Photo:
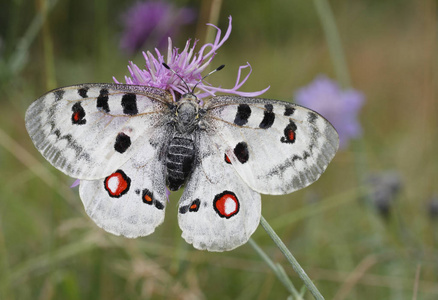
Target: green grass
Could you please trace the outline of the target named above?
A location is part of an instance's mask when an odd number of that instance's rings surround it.
[[[24,128],[24,112],[31,102],[50,89],[83,82],[112,82],[112,75],[121,80],[127,73],[128,59],[143,66],[142,55],[127,56],[119,51],[118,40],[121,30],[117,15],[128,6],[128,1],[58,1],[40,28],[32,22],[44,0],[34,2],[8,1],[0,15],[0,176],[0,299],[285,299],[290,294],[249,243],[231,252],[211,253],[196,250],[181,238],[176,216],[180,192],[173,194],[166,210],[166,220],[151,236],[134,240],[114,236],[99,229],[85,213],[76,188],[69,188],[73,180],[57,171],[36,151]],[[431,219],[427,209],[431,197],[437,193],[438,163],[436,79],[437,63],[436,1],[362,1],[331,1],[353,87],[366,93],[366,103],[361,113],[363,138],[338,153],[326,172],[316,183],[301,191],[285,196],[262,196],[264,216],[294,255],[326,299],[436,299],[438,295],[438,219]],[[225,30],[228,15],[233,15],[233,32],[214,60],[213,67],[225,64],[226,68],[209,78],[212,83],[228,87],[233,85],[238,66],[250,62],[254,70],[251,78],[243,90],[250,91],[271,87],[264,97],[291,100],[294,91],[322,72],[335,79],[336,73],[325,36],[312,1],[276,1],[266,3],[251,1],[227,2],[222,5],[219,26]],[[368,187],[360,179],[370,173],[395,169],[403,178],[403,188],[392,203],[389,217],[383,217],[365,195]],[[299,292],[303,284],[263,229],[259,228],[252,237],[274,263],[280,263]],[[180,49],[201,25],[185,28],[174,42]],[[304,299],[313,299],[306,291]]]

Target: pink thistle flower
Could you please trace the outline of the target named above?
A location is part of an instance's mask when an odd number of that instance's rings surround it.
[[[213,59],[217,51],[230,36],[232,27],[232,19],[230,15],[229,20],[229,26],[225,34],[221,40],[221,30],[213,24],[206,24],[217,29],[217,34],[213,43],[208,43],[202,46],[199,51],[195,53],[196,40],[190,48],[190,40],[187,41],[183,51],[178,52],[179,48],[172,48],[172,42],[170,38],[168,40],[168,51],[166,64],[182,78],[177,77],[172,71],[162,65],[165,61],[163,56],[158,49],[155,49],[156,58],[151,52],[143,53],[146,63],[146,69],[141,69],[131,61],[128,66],[131,77],[125,76],[125,80],[126,84],[151,86],[167,90],[172,94],[174,101],[178,100],[179,96],[191,91],[196,84],[198,89],[202,91],[196,95],[199,99],[210,96],[214,96],[218,92],[228,93],[242,96],[251,97],[259,96],[268,90],[269,86],[261,91],[251,92],[246,92],[238,91],[248,79],[252,71],[252,69],[249,63],[239,67],[236,82],[233,88],[229,88],[215,87],[203,81],[201,82],[202,77],[201,73],[206,69]],[[244,68],[250,68],[248,73],[241,81],[242,71]],[[75,187],[79,184],[80,180],[76,180],[71,187]],[[113,76],[114,83],[120,84],[120,82]],[[188,90],[181,78],[186,82],[190,90]],[[166,189],[166,195],[168,199],[170,192]]]
[[[196,40],[191,47],[189,39],[184,48],[180,53],[178,48],[172,48],[172,40],[168,38],[168,51],[166,60],[159,50],[155,49],[156,58],[151,52],[142,52],[146,62],[145,69],[141,69],[131,61],[128,66],[130,77],[125,76],[125,81],[127,84],[151,86],[168,90],[172,95],[174,100],[178,101],[178,96],[190,92],[182,80],[171,71],[163,66],[163,61],[183,79],[191,89],[197,84],[198,92],[196,96],[200,99],[210,96],[214,96],[218,92],[233,94],[242,96],[253,97],[261,95],[269,89],[269,86],[261,91],[253,92],[244,92],[238,91],[248,79],[252,71],[250,64],[240,66],[234,87],[229,89],[220,87],[215,87],[203,81],[199,83],[202,77],[202,72],[209,66],[218,50],[230,36],[232,27],[232,19],[230,15],[229,20],[229,25],[225,34],[221,39],[221,30],[213,24],[206,24],[217,29],[217,33],[214,42],[203,45],[198,52],[194,50],[197,44]],[[241,81],[242,71],[244,68],[250,68],[248,73]],[[113,79],[116,83],[120,83],[114,76]]]
[[[362,129],[358,120],[358,115],[365,99],[364,94],[356,90],[352,89],[342,90],[336,82],[324,76],[318,76],[313,82],[295,92],[295,99],[298,104],[305,106],[318,112],[330,121],[338,132],[340,140],[340,148],[346,148],[350,139],[360,137],[362,132]]]

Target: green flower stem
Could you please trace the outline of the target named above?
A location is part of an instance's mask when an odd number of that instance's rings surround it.
[[[58,0],[53,0],[47,2],[46,10],[42,11],[35,15],[35,16],[24,35],[18,43],[17,48],[13,55],[8,62],[8,65],[11,72],[14,75],[20,72],[28,61],[28,52],[31,44],[36,38],[42,27],[47,16],[52,9],[57,4]]]
[[[46,77],[46,86],[48,90],[54,89],[57,85],[55,73],[55,67],[53,45],[52,36],[51,38],[49,22],[48,23],[47,19],[48,10],[51,5],[50,0],[44,0],[42,4],[40,11],[42,15],[43,20],[45,20],[42,26],[42,32],[44,52],[44,57]]]
[[[327,0],[313,0],[314,4],[322,25],[326,38],[330,53],[334,66],[337,79],[343,88],[346,88],[350,86],[350,77],[341,41],[338,29],[337,28],[334,16],[329,3]]]
[[[262,215],[261,218],[260,223],[265,230],[280,250],[284,255],[291,265],[294,270],[303,281],[309,291],[311,292],[315,299],[319,300],[323,300],[324,298],[318,290],[314,284],[294,257],[285,245],[272,228],[264,218]]]
[[[279,265],[274,263],[268,256],[258,245],[252,238],[250,238],[249,243],[260,256],[268,265],[274,272],[277,277],[291,294],[295,296],[295,299],[302,299],[302,297],[296,289],[291,281],[288,277],[283,268]]]
[[[337,79],[343,88],[347,88],[351,86],[351,81],[346,60],[341,41],[339,32],[337,28],[334,16],[328,0],[314,0],[314,4],[321,22],[326,38],[327,43],[329,48],[332,62],[333,62]],[[353,146],[355,161],[356,174],[359,184],[363,184],[365,181],[365,175],[369,173],[368,168],[367,158],[365,154],[365,147],[363,139],[357,139],[353,144]],[[363,197],[368,204],[372,202],[368,193],[364,193]]]

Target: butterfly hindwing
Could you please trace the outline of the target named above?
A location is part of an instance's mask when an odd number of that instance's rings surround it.
[[[219,136],[228,147],[224,154],[226,160],[233,165],[241,177],[252,189],[265,194],[287,194],[304,187],[317,180],[324,171],[337,150],[339,142],[337,132],[330,123],[314,111],[289,103],[275,100],[229,96],[218,96],[211,99],[204,108],[207,112],[206,122],[215,135]]]
[[[178,218],[183,238],[197,249],[206,249],[210,251],[222,251],[231,250],[247,242],[249,238],[258,226],[261,214],[261,196],[244,183],[233,167],[223,160],[223,152],[225,148],[221,140],[207,132],[200,132],[198,141],[199,149],[198,155],[199,159],[188,181],[179,203],[179,209]]]
[[[149,235],[154,232],[155,228],[163,222],[167,200],[165,187],[164,166],[158,159],[158,154],[151,146],[146,144],[142,150],[138,155],[132,157],[116,171],[105,178],[91,181],[85,180],[81,180],[79,189],[81,198],[87,213],[97,225],[107,231],[117,235],[121,235],[132,238]]]
[[[141,149],[142,142],[136,141],[164,122],[167,103],[171,103],[170,95],[164,90],[141,86],[113,84],[84,84],[57,89],[44,95],[33,103],[26,112],[26,127],[36,147],[50,163],[71,177],[83,179],[97,179],[107,176],[123,164],[137,151]]]

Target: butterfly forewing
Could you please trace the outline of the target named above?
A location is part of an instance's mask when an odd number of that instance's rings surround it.
[[[232,164],[243,179],[253,190],[266,194],[286,194],[307,186],[319,178],[338,149],[338,135],[330,123],[314,111],[286,102],[273,100],[232,96],[218,96],[213,98],[206,105],[208,127],[214,135],[219,136],[228,147],[224,154],[228,162]]]
[[[107,176],[127,161],[136,151],[140,151],[142,143],[148,140],[147,134],[154,130],[162,124],[167,122],[167,104],[172,102],[171,97],[168,93],[160,89],[138,86],[107,84],[84,84],[57,89],[44,95],[33,103],[26,112],[26,127],[36,147],[50,163],[68,175],[79,179],[97,179]],[[140,142],[142,135],[146,139]]]

